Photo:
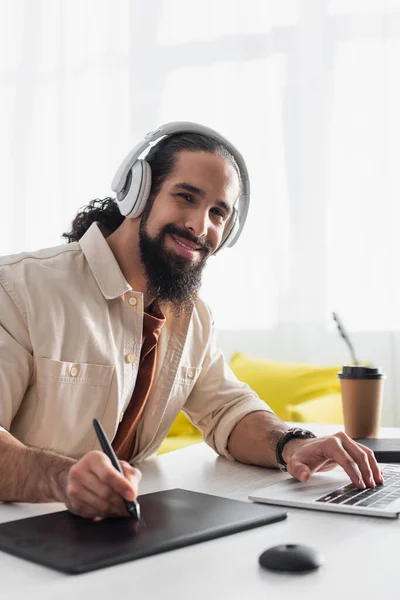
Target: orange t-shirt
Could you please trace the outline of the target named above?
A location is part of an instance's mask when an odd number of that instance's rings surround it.
[[[143,325],[143,335],[141,353],[137,378],[134,390],[129,404],[119,425],[114,439],[112,445],[119,459],[128,461],[131,457],[133,453],[135,437],[135,431],[146,404],[152,384],[155,371],[157,344],[162,327],[165,322],[165,317],[160,313],[154,315],[144,312]]]

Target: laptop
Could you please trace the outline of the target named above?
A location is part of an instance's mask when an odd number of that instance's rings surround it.
[[[266,504],[353,514],[393,518],[397,518],[400,512],[400,464],[392,464],[379,463],[384,473],[384,484],[363,490],[358,489],[351,483],[347,474],[339,467],[333,471],[313,474],[307,483],[302,483],[291,477],[255,490],[248,496],[252,501]]]

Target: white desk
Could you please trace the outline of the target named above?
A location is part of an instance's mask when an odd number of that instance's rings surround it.
[[[288,518],[284,521],[200,544],[81,575],[66,575],[0,552],[0,595],[7,600],[78,600],[82,598],[93,600],[157,599],[166,600],[207,600],[300,599],[375,599],[384,593],[386,599],[399,599],[400,571],[400,520],[344,515],[288,508]],[[216,455],[209,447],[202,443],[142,463],[143,477],[140,492],[145,493],[168,488],[179,487],[247,501],[248,492],[266,482],[266,478],[275,479],[283,476],[277,472],[230,462]],[[281,543],[306,543],[318,549],[325,557],[325,565],[315,572],[307,574],[279,574],[260,569],[257,556],[266,548]],[[65,509],[61,504],[32,505],[17,504],[13,505],[0,505],[0,522]],[[382,429],[382,437],[400,437],[400,429]],[[336,431],[332,426],[309,426],[321,434]]]

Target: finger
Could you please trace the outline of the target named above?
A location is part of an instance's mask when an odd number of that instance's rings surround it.
[[[296,476],[294,473],[293,476],[295,477],[300,481],[304,483],[308,481],[311,475],[311,471],[309,467],[301,463],[295,470]]]
[[[80,499],[72,499],[68,498],[66,505],[68,509],[71,513],[84,518],[96,518],[96,513],[92,505],[87,503]]]
[[[123,460],[119,462],[124,472],[124,476],[133,475],[140,481],[142,477],[142,473],[141,472],[137,467],[134,467],[129,463]]]
[[[83,486],[81,489],[81,494],[80,498],[86,503],[92,506],[96,516],[106,517],[115,516],[127,516],[128,514],[126,507],[121,497],[115,493],[110,496],[108,500],[104,500],[91,490]]]
[[[130,480],[114,468],[109,458],[103,453],[98,454],[102,456],[98,456],[88,464],[88,470],[92,473],[106,485],[111,488],[120,496],[129,501],[135,500],[137,495],[135,487],[132,484]]]
[[[381,483],[381,479],[379,469],[372,451],[366,447],[355,442],[345,434],[341,432],[338,436],[345,450],[356,462],[364,482],[369,487],[374,488],[377,483]]]
[[[374,481],[379,484],[382,484],[384,480],[383,477],[383,473],[380,468],[376,460],[374,452],[370,449],[362,444],[356,444],[361,447],[367,456]]]
[[[309,477],[315,472],[324,470],[325,465],[330,461],[324,457],[317,457],[314,455],[311,461],[307,461],[307,464],[293,456],[289,461],[287,467],[289,473],[298,480],[303,482],[308,481]]]
[[[103,513],[110,509],[120,510],[122,499],[114,490],[102,482],[95,474],[88,470],[87,465],[82,465],[78,467],[78,463],[70,469],[66,491],[68,496],[74,500],[79,501],[80,499],[97,507]]]
[[[71,502],[83,502],[92,506],[97,511],[96,514],[122,514],[124,505],[121,496],[111,488],[105,484],[95,475],[86,469],[81,468],[79,469],[71,469],[69,475],[66,492]]]
[[[116,508],[108,501],[103,499],[90,489],[86,488],[85,485],[76,481],[70,481],[67,486],[67,495],[70,506],[75,510],[80,510],[79,506],[84,505],[85,516],[105,516],[109,514],[115,513],[118,508]],[[90,510],[88,512],[88,506]]]
[[[86,491],[94,494],[108,506],[110,510],[120,511],[123,506],[123,501],[121,496],[117,494],[114,490],[105,484],[93,474],[91,472],[87,472],[80,482],[80,484]]]
[[[133,467],[128,463],[124,461],[121,461],[121,466],[124,472],[125,477],[129,479],[135,490],[137,496],[140,480],[141,482],[142,475],[141,471],[137,468]]]
[[[356,487],[364,490],[366,486],[362,478],[357,462],[351,457],[340,443],[338,443],[333,445],[332,450],[330,454],[332,459],[339,465],[341,466],[348,475],[352,482]]]

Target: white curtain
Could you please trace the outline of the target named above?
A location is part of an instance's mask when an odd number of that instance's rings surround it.
[[[129,149],[148,131],[165,122],[180,120],[198,121],[219,130],[242,151],[250,170],[252,198],[248,223],[237,246],[210,260],[201,294],[210,302],[226,353],[240,349],[272,358],[339,363],[350,359],[332,324],[331,311],[338,311],[354,338],[361,359],[382,363],[388,373],[386,421],[399,422],[396,399],[400,389],[396,366],[400,348],[397,332],[400,328],[400,276],[398,272],[400,207],[400,0],[151,0],[0,0],[0,154],[1,176],[0,255],[60,244],[60,234],[67,230],[75,212],[92,198],[110,195],[110,183],[118,165]]]

